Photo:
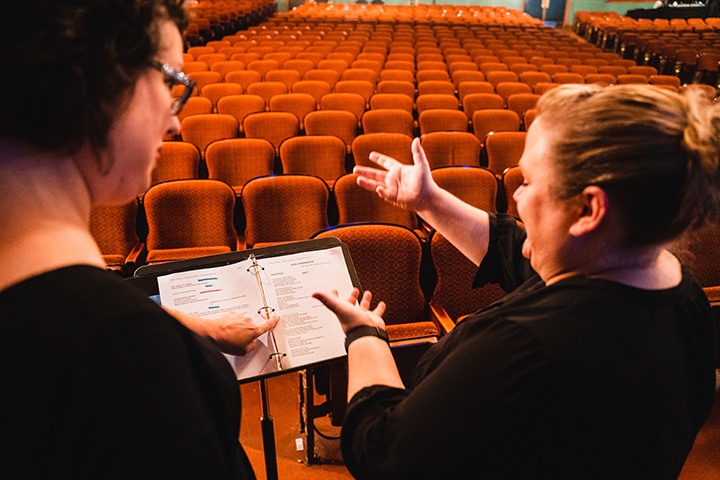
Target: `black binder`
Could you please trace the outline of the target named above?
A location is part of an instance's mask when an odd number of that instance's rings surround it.
[[[329,237],[281,244],[273,246],[251,249],[223,254],[143,266],[137,269],[133,277],[126,279],[140,288],[152,299],[160,304],[160,290],[158,282],[159,278],[183,272],[192,272],[205,269],[232,265],[249,260],[249,274],[257,273],[252,266],[256,264],[258,272],[269,259],[276,260],[307,252],[335,249],[340,249],[348,277],[353,286],[360,288],[359,280],[346,245],[336,238]],[[332,341],[338,343],[336,354],[306,363],[284,364],[280,367],[269,365],[275,362],[279,363],[281,358],[287,354],[275,345],[268,359],[268,365],[261,370],[248,374],[238,375],[238,382],[244,383],[281,374],[300,370],[328,363],[344,357],[343,335],[333,334]],[[265,305],[257,305],[258,312],[264,317],[274,310],[273,306]],[[274,344],[274,337],[269,335],[268,345]],[[262,290],[262,285],[259,286],[264,301],[266,295]],[[227,356],[232,363],[233,357]]]

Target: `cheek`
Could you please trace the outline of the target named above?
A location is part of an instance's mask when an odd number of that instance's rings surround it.
[[[514,196],[518,212],[523,219],[530,214],[534,204],[536,201],[534,197],[533,191],[528,189],[530,187],[525,187]]]

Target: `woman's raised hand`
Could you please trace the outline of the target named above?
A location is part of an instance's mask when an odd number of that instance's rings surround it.
[[[357,184],[367,190],[376,192],[379,197],[392,204],[413,211],[420,211],[426,209],[430,197],[429,192],[434,188],[438,188],[432,178],[428,161],[420,143],[419,138],[415,138],[412,143],[413,165],[405,165],[391,157],[373,151],[368,158],[385,170],[362,166],[356,166],[353,171],[357,176]]]

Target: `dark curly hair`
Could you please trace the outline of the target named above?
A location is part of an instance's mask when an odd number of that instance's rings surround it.
[[[73,153],[87,140],[96,153],[107,146],[108,134],[114,120],[124,108],[132,93],[136,81],[148,66],[147,61],[158,53],[159,46],[158,19],[166,18],[174,22],[182,33],[190,19],[184,0],[23,0],[4,7],[3,18],[6,28],[0,29],[0,63],[3,67],[0,83],[0,138],[26,143],[46,151]]]

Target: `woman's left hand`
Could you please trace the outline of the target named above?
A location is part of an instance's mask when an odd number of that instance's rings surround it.
[[[386,309],[385,303],[381,301],[377,305],[373,310],[369,310],[372,299],[372,295],[370,291],[365,291],[362,296],[358,306],[357,302],[361,292],[355,287],[346,301],[341,300],[338,295],[337,290],[330,294],[322,292],[315,292],[312,296],[321,302],[337,316],[345,333],[356,327],[365,325],[384,328],[385,324],[382,317]]]

